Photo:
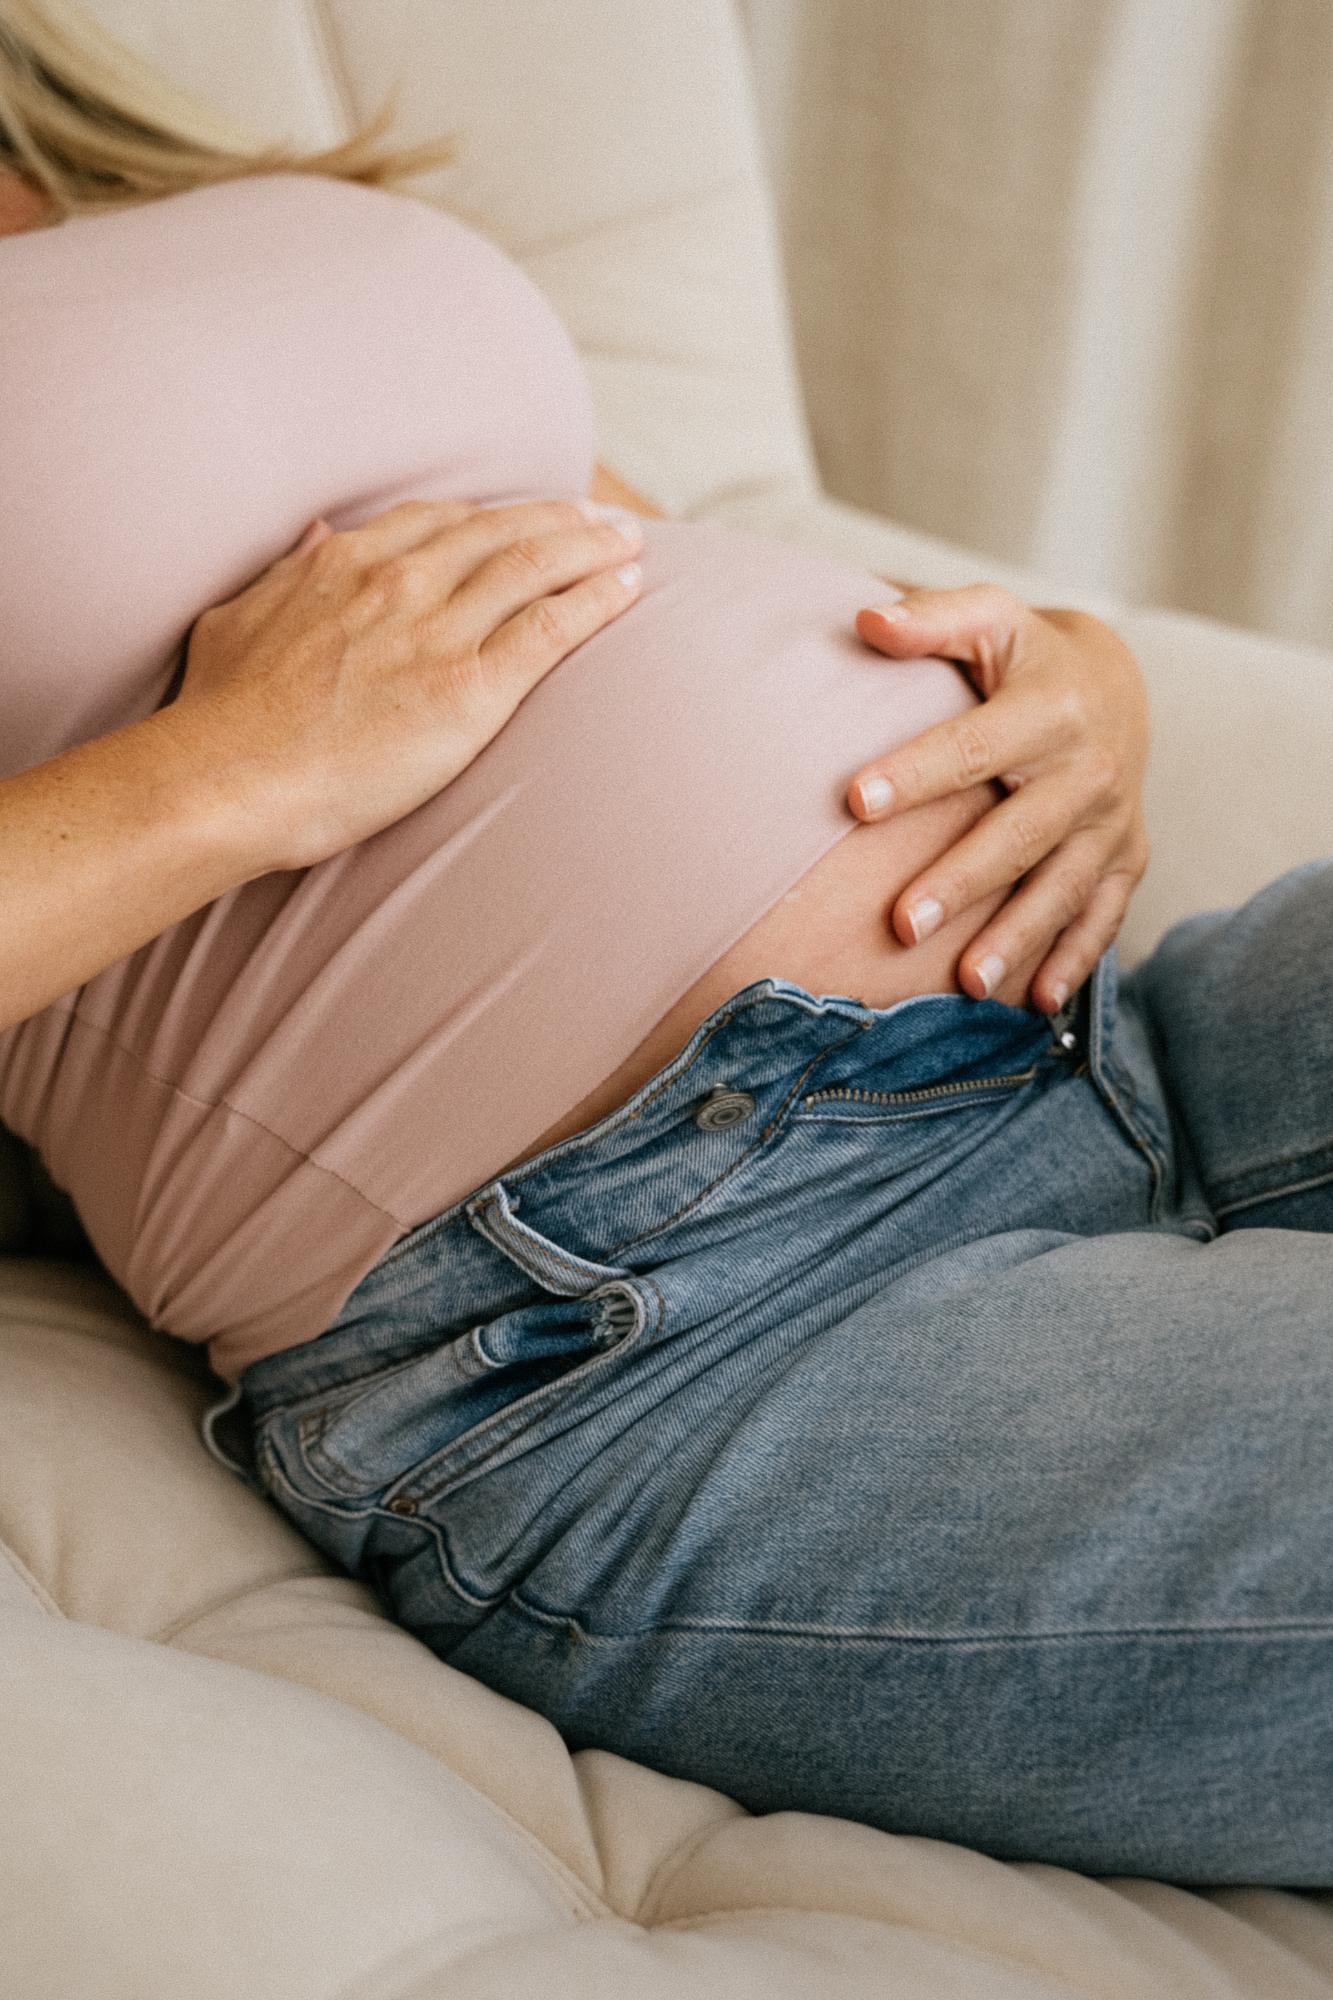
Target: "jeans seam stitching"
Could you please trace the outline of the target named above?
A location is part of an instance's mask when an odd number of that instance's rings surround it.
[[[1324,1185],[1333,1179],[1333,1163],[1325,1169],[1296,1181],[1280,1183],[1274,1187],[1267,1187],[1225,1202],[1214,1202],[1214,1212],[1219,1218],[1230,1213]],[[1241,1176],[1231,1185],[1236,1186],[1244,1185],[1246,1176]],[[1329,1148],[1322,1148],[1317,1150],[1328,1157]]]
[[[1260,1624],[1231,1623],[1205,1626],[1132,1626],[1074,1628],[1045,1631],[990,1631],[935,1634],[853,1627],[825,1627],[715,1619],[673,1619],[625,1633],[599,1633],[586,1626],[578,1613],[541,1606],[518,1586],[507,1594],[511,1602],[535,1621],[576,1631],[583,1644],[619,1645],[691,1632],[823,1642],[829,1641],[938,1647],[1142,1640],[1207,1642],[1219,1638],[1322,1638],[1333,1634],[1333,1619],[1298,1619]]]

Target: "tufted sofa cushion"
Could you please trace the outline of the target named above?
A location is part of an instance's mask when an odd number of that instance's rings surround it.
[[[1046,2000],[1058,1995],[1237,1995],[1326,2000],[1333,1991],[1333,1897],[1238,1889],[1205,1893],[993,1860],[957,1846],[803,1813],[750,1814],[720,1794],[595,1750],[571,1755],[546,1720],[447,1666],[382,1615],[368,1590],[332,1570],[269,1504],[240,1487],[200,1449],[195,1429],[209,1380],[193,1354],[148,1331],[108,1280],[49,1261],[12,1259],[0,1283],[0,1873],[0,1931],[10,1988],[28,2000],[235,2000],[471,2000],[538,1988],[547,1996],[839,1996]]]

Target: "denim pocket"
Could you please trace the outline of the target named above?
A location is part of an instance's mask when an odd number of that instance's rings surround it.
[[[281,1409],[268,1425],[268,1443],[294,1462],[290,1474],[323,1494],[369,1503],[409,1478],[435,1479],[440,1461],[465,1451],[470,1457],[498,1446],[518,1428],[527,1428],[638,1339],[646,1321],[643,1302],[631,1286],[614,1282],[578,1299],[543,1299],[504,1313],[462,1335],[376,1372],[373,1377]]]

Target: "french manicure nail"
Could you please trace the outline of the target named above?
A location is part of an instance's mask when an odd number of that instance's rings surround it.
[[[935,898],[924,898],[914,905],[908,913],[915,941],[921,943],[938,929],[943,919],[943,907]]]
[[[893,796],[893,788],[890,782],[881,776],[873,776],[860,780],[858,790],[863,810],[870,812],[880,812],[891,803]]]
[[[998,954],[988,954],[979,963],[977,971],[987,997],[992,995],[1007,973],[1007,964]]]

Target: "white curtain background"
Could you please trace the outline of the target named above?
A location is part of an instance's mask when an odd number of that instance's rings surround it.
[[[915,527],[1139,604],[1168,605],[1326,646],[1333,636],[1333,0],[740,0],[779,211],[800,364],[821,472],[831,493]]]

